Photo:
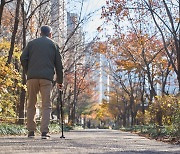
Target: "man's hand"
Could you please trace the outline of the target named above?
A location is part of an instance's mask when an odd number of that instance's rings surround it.
[[[57,83],[57,88],[60,90],[62,90],[63,86],[63,84],[61,84]]]

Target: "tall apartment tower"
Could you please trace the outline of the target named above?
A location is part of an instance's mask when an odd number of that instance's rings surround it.
[[[82,51],[83,52],[85,47],[84,46],[84,37],[82,28],[80,27],[77,28],[77,26],[79,22],[78,20],[79,18],[78,14],[74,13],[67,12],[67,37],[69,40],[67,44],[68,51],[69,51],[67,55],[65,56],[69,56],[67,58],[69,62],[66,63],[72,63],[72,61],[73,61],[78,57],[80,56],[78,55],[82,55]],[[83,63],[82,60],[83,62],[82,57],[81,60],[79,60],[77,61]]]
[[[66,13],[65,4],[65,0],[52,0],[50,1],[51,5],[51,26],[53,30],[53,39],[58,43],[61,48],[64,43],[64,41],[66,37],[66,29],[65,31],[66,23],[65,25],[66,21]]]

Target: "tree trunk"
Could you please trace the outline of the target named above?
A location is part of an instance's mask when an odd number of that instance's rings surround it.
[[[142,81],[140,86],[142,87],[141,94],[141,98],[142,108],[142,112],[144,116],[145,113],[145,105],[144,107],[145,103],[144,105],[145,101],[144,99],[145,87],[145,75],[143,75],[142,79],[143,77],[143,81]],[[143,123],[144,123],[144,122],[143,121]]]
[[[69,95],[67,100],[68,104],[68,108],[67,106],[68,110],[68,124],[71,120],[71,106],[70,99],[71,95],[69,90]]]
[[[76,110],[77,96],[77,78],[76,65],[76,61],[75,63],[74,66],[75,64],[74,71],[74,77],[75,75],[74,80],[74,94],[73,107],[72,112],[73,110],[72,115],[72,125],[74,125],[76,121]]]
[[[19,16],[21,1],[23,0],[17,0],[16,8],[15,17],[14,26],[11,38],[11,43],[8,57],[7,64],[10,64],[11,62],[14,49],[15,43],[15,39],[18,28],[19,22]]]
[[[167,4],[168,3],[164,1],[166,0],[163,0],[164,5],[169,19],[171,26],[172,29],[172,33],[173,37],[176,50],[177,56],[177,70],[178,74],[177,72],[177,77],[179,85],[179,93],[180,91],[180,46],[177,32],[176,32],[173,20],[172,14],[169,9]]]
[[[72,101],[69,105],[69,114],[68,121],[70,125],[73,125],[73,103]]]
[[[180,91],[180,48],[178,48],[177,53],[177,60],[178,72],[177,77],[179,85],[179,93]]]
[[[130,122],[130,110],[128,106],[127,115],[127,121],[126,125],[129,126]]]
[[[86,126],[86,117],[84,115],[83,122],[84,120],[83,127],[85,130]]]
[[[25,118],[24,112],[24,108],[25,100],[26,92],[24,88],[21,88],[20,98],[19,111],[19,117],[18,124],[24,124],[24,116]],[[23,82],[22,80],[23,85],[25,85],[26,79],[24,71],[23,72],[22,78]]]
[[[26,92],[24,88],[21,88],[20,100],[19,111],[19,119],[18,123],[21,124],[25,123],[24,122],[24,120],[25,114],[24,116],[25,100]],[[23,26],[23,49],[25,48],[26,44],[26,25],[25,27],[26,23],[26,15],[24,9],[24,0],[23,0],[22,7],[21,5],[22,10]],[[25,85],[26,83],[26,77],[25,72],[23,69],[22,78],[22,84]]]
[[[123,119],[122,118],[123,122],[123,127],[126,127],[126,112],[125,112],[122,117]]]
[[[156,115],[156,119],[159,126],[162,126],[162,113],[161,108],[157,113]]]
[[[134,124],[134,112],[135,112],[133,107],[134,105],[134,99],[133,92],[130,97],[130,105],[131,119],[131,126],[135,125]]]

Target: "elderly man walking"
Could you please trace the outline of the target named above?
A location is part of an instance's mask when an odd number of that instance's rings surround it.
[[[63,68],[60,54],[58,45],[51,38],[52,36],[51,27],[45,25],[41,27],[41,37],[33,40],[28,43],[23,52],[20,58],[21,62],[22,65],[24,70],[27,75],[27,89],[28,93],[27,116],[27,128],[29,132],[27,137],[34,137],[35,135],[34,133],[36,129],[36,125],[35,118],[36,110],[37,94],[40,92],[42,99],[42,116],[40,128],[42,139],[47,139],[51,136],[48,135],[49,130],[48,127],[50,120],[51,104],[50,100],[50,96],[54,75],[56,72],[56,81],[58,85],[59,89],[60,88],[62,87],[63,79]]]

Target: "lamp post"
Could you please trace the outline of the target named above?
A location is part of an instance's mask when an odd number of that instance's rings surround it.
[[[73,103],[72,116],[72,124],[76,123],[75,122],[75,116],[76,112],[75,114],[76,110],[76,103],[77,97],[76,95],[77,91],[76,93],[77,89],[77,86],[76,88],[77,82],[77,71],[76,73],[77,69],[76,71],[77,65],[76,67],[76,62],[75,60],[74,67],[74,96]]]
[[[76,59],[75,58],[74,69],[74,97],[73,102],[72,117],[72,124],[75,124],[76,114],[77,99],[77,66],[80,65],[84,65],[81,63],[76,63]]]

